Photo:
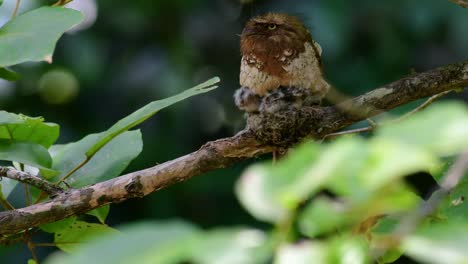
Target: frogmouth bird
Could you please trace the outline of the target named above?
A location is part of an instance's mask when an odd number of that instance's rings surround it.
[[[283,13],[269,13],[250,19],[246,24],[241,34],[240,45],[241,54],[240,81],[241,88],[237,90],[234,96],[236,105],[242,110],[249,112],[266,112],[276,111],[285,107],[295,107],[314,104],[320,101],[328,91],[330,86],[324,78],[321,60],[321,47],[313,40],[309,31],[298,18]],[[271,103],[276,101],[281,101],[280,105]]]

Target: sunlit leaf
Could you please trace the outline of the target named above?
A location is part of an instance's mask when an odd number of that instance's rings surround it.
[[[290,244],[282,245],[277,252],[275,257],[274,264],[280,264],[303,263],[327,263],[328,252],[328,248],[326,244],[321,242],[316,242],[305,241],[295,244]]]
[[[207,232],[201,236],[199,241],[193,249],[193,261],[196,263],[215,264],[220,263],[230,264],[243,263],[247,264],[252,263],[264,263],[259,261],[259,256],[261,253],[261,247],[264,245],[266,238],[264,233],[258,230],[250,229],[218,229]],[[272,252],[266,252],[270,254]]]
[[[468,263],[468,253],[467,249],[468,241],[468,225],[465,218],[465,221],[448,221],[430,224],[424,226],[415,234],[413,234],[406,238],[403,243],[403,247],[405,250],[405,254],[414,259],[427,263],[441,264],[450,263]]]
[[[415,114],[409,118],[400,122],[383,126],[378,129],[376,136],[381,138],[390,139],[394,139],[403,143],[420,148],[424,148],[440,155],[452,155],[457,153],[468,147],[468,111],[468,106],[464,103],[448,102],[446,103],[437,103],[420,112]]]
[[[13,65],[28,61],[46,61],[51,62],[52,55],[57,41],[64,32],[83,20],[83,15],[78,11],[61,7],[41,7],[41,8],[19,15],[0,28],[0,67]]]

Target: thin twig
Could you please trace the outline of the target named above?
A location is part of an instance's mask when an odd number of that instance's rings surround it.
[[[5,208],[3,209],[9,210],[13,210],[15,209],[7,200],[2,197],[0,197],[0,204]]]
[[[31,193],[30,193],[28,184],[24,183],[23,184],[23,185],[25,193],[26,199],[26,203],[28,206],[31,205]]]
[[[86,165],[90,158],[86,157],[87,158],[75,167],[59,180],[53,185],[57,186],[63,182],[68,178],[74,173],[85,165]],[[68,186],[67,183],[66,185]]]
[[[393,120],[386,122],[386,124],[399,122],[405,119],[422,110],[431,104],[436,100],[441,97],[453,91],[454,90],[448,90],[450,91],[445,91],[430,97],[422,104],[416,108],[405,114]],[[322,141],[326,139],[331,137],[335,137],[343,135],[360,133],[367,132],[374,130],[377,126],[380,126],[384,124],[378,124],[372,120],[371,119],[367,119],[367,120],[370,124],[371,125],[363,128],[361,128],[348,130],[332,133],[326,135],[321,139]]]
[[[454,90],[448,90],[450,91],[445,91],[430,97],[422,104],[416,108],[405,114],[394,120],[390,121],[391,122],[398,122],[407,118],[420,111],[424,109],[431,104],[436,100],[444,96],[453,91]]]
[[[73,1],[74,0],[58,0],[57,2],[52,5],[53,6],[63,6]]]
[[[43,191],[47,193],[48,195],[53,196],[63,192],[63,189],[54,185],[43,179],[25,172],[23,172],[11,167],[0,167],[0,177],[4,177],[8,178],[34,186]]]
[[[15,8],[14,8],[11,18],[12,20],[15,16],[16,18],[17,12],[18,12],[21,0],[16,0]]]

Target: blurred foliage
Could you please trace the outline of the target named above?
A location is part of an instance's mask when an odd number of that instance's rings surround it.
[[[465,10],[447,1],[432,0],[394,1],[359,0],[355,1],[297,0],[293,2],[277,0],[238,1],[232,0],[202,1],[112,1],[76,0],[69,5],[84,12],[84,21],[65,34],[57,44],[52,63],[27,63],[9,66],[25,60],[48,60],[58,36],[83,18],[72,11],[61,17],[49,8],[42,8],[30,13],[24,12],[52,2],[22,1],[15,23],[10,23],[0,30],[0,42],[10,30],[31,31],[34,40],[0,47],[0,77],[14,82],[0,81],[0,107],[10,112],[42,117],[60,125],[60,144],[49,149],[53,157],[62,156],[65,148],[86,143],[86,135],[108,129],[118,120],[151,101],[173,95],[192,85],[217,75],[223,80],[221,89],[217,89],[208,96],[197,97],[162,112],[141,126],[141,131],[125,132],[111,141],[90,160],[96,164],[81,168],[90,178],[77,178],[76,187],[102,180],[102,175],[117,176],[141,152],[126,171],[141,169],[190,152],[209,140],[231,135],[243,126],[242,113],[236,110],[232,101],[232,93],[238,86],[239,50],[238,36],[245,21],[253,15],[270,11],[281,11],[300,16],[324,49],[323,58],[327,78],[343,93],[356,95],[412,73],[465,59],[468,52],[468,16]],[[456,123],[463,115],[456,106],[448,106],[449,110],[428,114],[403,127],[377,131],[377,136],[369,140],[345,138],[327,145],[309,143],[296,149],[275,171],[267,165],[257,165],[249,169],[236,186],[239,194],[250,190],[239,190],[250,173],[264,175],[253,179],[250,194],[260,196],[248,205],[244,196],[239,197],[251,214],[259,219],[280,221],[290,218],[291,210],[302,209],[297,215],[298,231],[305,236],[329,235],[338,227],[348,229],[365,215],[363,207],[371,206],[373,214],[383,210],[398,212],[414,206],[419,200],[404,181],[403,177],[422,168],[429,170],[438,181],[454,158],[438,159],[442,155],[454,152],[458,144],[450,139],[461,137],[455,131],[463,131],[463,123]],[[248,161],[228,169],[219,170],[140,199],[113,205],[107,223],[113,225],[143,219],[183,218],[202,227],[245,225],[266,229],[267,225],[257,222],[242,209],[234,194],[233,185]],[[272,250],[277,248],[274,259],[277,263],[289,263],[296,258],[340,262],[347,256],[358,256],[362,260],[368,259],[365,240],[344,235],[343,239],[285,244],[278,245],[276,231],[271,234],[253,228],[204,231],[191,224],[170,222],[166,224],[142,224],[141,233],[168,229],[163,238],[170,236],[172,228],[185,230],[186,225],[197,231],[198,254],[186,253],[181,255],[203,263],[227,255],[229,261],[243,261],[250,249],[259,245],[233,241],[236,232],[256,235],[251,240],[263,244],[252,259],[271,261]],[[440,213],[450,218],[467,218],[463,198],[467,191],[460,187],[445,200]],[[24,263],[31,256],[25,245],[18,247],[0,248],[0,261]],[[3,178],[2,190],[15,206],[25,206],[23,187]],[[408,251],[409,256],[426,260],[420,256],[434,250],[424,246],[424,240],[434,238],[422,233],[414,248]],[[311,194],[320,194],[324,186],[346,199],[347,204],[321,195],[310,204],[302,201]],[[0,25],[10,20],[15,1],[0,1]],[[24,26],[20,20],[32,18],[45,22],[64,21],[47,26],[48,34],[37,34],[45,24],[35,23]],[[434,116],[434,120],[449,119],[451,127],[436,127],[441,135],[430,133],[434,123],[425,123]],[[137,140],[124,151],[114,141],[131,134]],[[87,220],[103,222],[108,212],[106,208],[91,213],[100,220]],[[416,102],[390,112],[397,115],[415,106]],[[46,248],[36,248],[41,259],[51,251]],[[188,249],[175,249],[163,256],[172,259],[174,252],[187,252]],[[204,254],[202,246],[213,249],[212,255]],[[52,177],[54,171],[41,170],[42,175]],[[156,248],[171,241],[151,242]],[[392,249],[394,260],[401,254],[399,249]],[[439,160],[439,166],[427,166],[434,159]],[[35,49],[35,56],[21,51]],[[383,199],[382,192],[397,199]],[[455,98],[467,99],[466,91]],[[107,160],[106,152],[118,154]],[[82,147],[80,154],[84,156],[88,148]],[[349,190],[363,189],[362,195]],[[395,181],[395,186],[387,188],[390,181]],[[316,158],[313,168],[307,164]],[[47,38],[54,40],[40,45]],[[137,232],[133,241],[140,241]],[[25,170],[37,171],[26,165]],[[113,164],[123,161],[120,167]],[[440,137],[435,142],[431,136]],[[376,172],[380,177],[370,177]]]

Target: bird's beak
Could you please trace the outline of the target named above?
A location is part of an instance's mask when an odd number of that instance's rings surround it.
[[[242,32],[241,35],[241,36],[245,36],[254,35],[255,33],[255,32],[252,28],[246,27],[245,27]]]

